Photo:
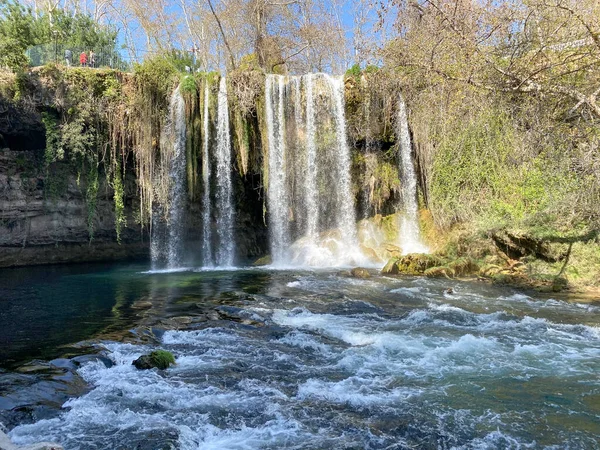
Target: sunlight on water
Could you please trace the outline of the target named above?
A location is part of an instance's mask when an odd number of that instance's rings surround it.
[[[594,448],[600,431],[597,374],[600,369],[599,306],[575,304],[549,299],[535,298],[509,290],[442,280],[381,278],[365,280],[347,278],[327,272],[250,271],[244,272],[244,280],[237,289],[253,286],[251,296],[244,294],[221,307],[222,301],[211,303],[216,294],[204,299],[206,311],[217,311],[220,319],[198,321],[188,329],[165,331],[156,344],[104,342],[102,347],[115,365],[108,367],[99,360],[84,364],[77,372],[95,388],[83,396],[68,400],[59,416],[17,426],[10,435],[19,445],[46,439],[57,440],[74,449],[115,448],[125,442],[131,447],[160,448],[170,445],[180,449],[215,448],[545,448]],[[176,354],[177,365],[165,371],[137,371],[130,362],[158,346]],[[201,273],[187,272],[180,275],[190,281]],[[453,286],[454,295],[443,293],[448,283]],[[240,271],[221,274],[234,280]],[[255,276],[265,280],[255,287]]]

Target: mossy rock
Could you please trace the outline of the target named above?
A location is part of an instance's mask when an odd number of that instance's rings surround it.
[[[423,275],[430,278],[440,278],[444,277],[448,278],[452,278],[455,276],[455,272],[450,267],[446,266],[439,266],[433,267],[428,269],[424,271]]]
[[[493,283],[496,284],[506,285],[521,286],[525,286],[529,285],[528,281],[526,277],[519,273],[515,273],[508,271],[503,271],[491,277]]]
[[[386,264],[381,271],[381,274],[396,275],[400,273],[397,262],[398,263],[399,259],[397,258],[390,258]]]
[[[568,287],[568,281],[566,278],[560,277],[556,276],[558,277],[554,277],[552,284],[552,291],[555,292],[560,292],[567,289]]]
[[[479,271],[479,265],[471,258],[465,257],[461,257],[446,264],[446,267],[450,269],[454,274],[454,276],[463,276],[475,274]]]
[[[492,277],[501,273],[503,269],[499,265],[493,264],[487,264],[483,266],[482,266],[479,271],[479,275],[483,277]]]
[[[266,255],[256,260],[252,265],[255,266],[264,266],[269,265],[272,263],[272,259],[270,255]]]
[[[175,364],[175,359],[172,353],[165,350],[155,350],[149,354],[143,355],[131,363],[138,369],[141,370],[145,370],[155,368],[159,369],[164,370],[171,366]]]
[[[414,253],[415,254],[409,254],[404,256],[398,260],[397,264],[399,272],[411,275],[422,275],[428,269],[435,267],[444,265],[445,260],[435,255]]]

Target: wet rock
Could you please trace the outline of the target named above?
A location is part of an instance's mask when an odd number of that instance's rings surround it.
[[[371,276],[368,270],[364,268],[356,267],[358,268],[353,268],[350,272],[351,276],[355,278],[366,279],[371,277]]]
[[[255,266],[264,266],[269,265],[272,263],[272,259],[270,255],[266,255],[256,260],[252,265]]]
[[[82,365],[92,361],[98,361],[102,363],[107,368],[113,367],[114,363],[111,359],[105,356],[99,355],[83,355],[81,356],[75,357],[71,360],[76,367],[80,367]]]
[[[452,278],[456,275],[453,270],[445,266],[439,266],[433,267],[428,269],[423,272],[423,275],[430,278],[439,278],[443,277],[448,278]]]
[[[381,271],[382,274],[396,275],[400,273],[400,271],[398,265],[398,259],[396,258],[391,258],[389,260]]]
[[[439,266],[442,266],[444,262],[440,257],[433,255],[416,253],[406,255],[399,259],[396,264],[397,264],[399,272],[411,275],[421,275],[428,269]]]
[[[43,442],[38,443],[25,446],[17,446],[11,442],[9,438],[4,432],[0,430],[0,450],[63,450],[63,447],[57,443]]]
[[[167,369],[169,367],[175,363],[175,359],[172,353],[164,350],[155,350],[149,354],[143,355],[131,363],[138,369],[141,370],[146,370],[156,368],[163,370]]]

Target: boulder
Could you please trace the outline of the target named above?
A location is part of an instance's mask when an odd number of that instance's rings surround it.
[[[396,275],[400,273],[398,266],[398,259],[396,258],[392,258],[388,260],[388,261],[381,271],[382,274]]]
[[[264,266],[272,264],[272,259],[270,255],[266,255],[258,259],[251,264],[254,266]]]
[[[443,265],[444,261],[439,257],[434,255],[417,253],[413,253],[404,256],[398,260],[397,264],[399,272],[411,275],[422,275],[426,270],[434,267]]]
[[[163,370],[167,369],[169,367],[175,363],[175,359],[172,353],[164,350],[155,350],[149,354],[140,356],[140,357],[131,363],[139,370],[145,370],[149,369],[156,368]]]

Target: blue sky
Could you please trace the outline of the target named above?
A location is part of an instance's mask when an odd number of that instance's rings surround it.
[[[342,23],[348,43],[352,44],[354,36],[354,17],[355,9],[358,5],[355,0],[345,0],[341,8],[339,19]],[[138,33],[137,32],[134,40],[139,53],[138,57],[142,59],[145,52],[145,40],[142,32]],[[167,11],[171,11],[177,13],[181,13],[181,8],[178,2],[171,0],[167,0],[168,4]],[[118,43],[119,47],[124,47],[125,41],[125,37],[123,32],[119,33]],[[371,11],[367,16],[370,22],[374,23],[377,18],[375,14]],[[124,57],[128,58],[125,51],[122,51]],[[198,0],[202,2],[206,0]]]

